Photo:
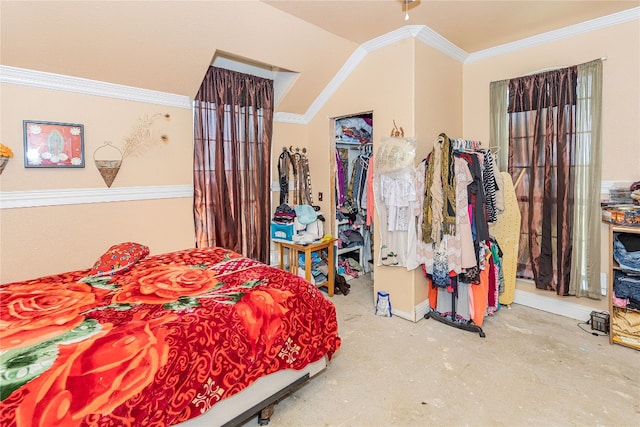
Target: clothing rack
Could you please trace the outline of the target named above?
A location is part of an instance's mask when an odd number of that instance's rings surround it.
[[[478,333],[481,338],[485,338],[486,335],[482,328],[471,320],[464,319],[456,314],[456,306],[457,292],[451,292],[451,312],[441,313],[434,308],[430,309],[424,316],[425,320],[431,318],[441,323],[466,331]],[[449,138],[444,134],[440,134],[436,142],[441,145],[445,142],[443,138],[447,137],[453,151],[471,153],[484,151],[481,147],[482,143],[477,140],[470,140],[458,138]],[[431,280],[429,286],[436,286]]]
[[[450,138],[453,150],[466,151],[476,151],[481,149],[481,141],[475,140],[469,140],[457,138]]]
[[[434,310],[427,312],[424,316],[425,319],[433,318],[435,320],[453,327],[471,332],[478,332],[481,338],[487,337],[481,327],[472,323],[468,322],[462,322],[456,319],[456,297],[455,293],[451,293],[451,297],[452,299],[451,303],[452,308],[451,317],[441,314]]]

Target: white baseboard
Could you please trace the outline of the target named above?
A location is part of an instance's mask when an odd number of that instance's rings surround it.
[[[424,316],[429,310],[429,303],[427,299],[414,307],[413,313],[404,312],[404,311],[396,309],[392,307],[392,314],[395,316],[414,322],[416,322],[424,318]]]
[[[593,309],[587,306],[577,304],[561,299],[547,297],[534,293],[516,289],[515,292],[514,303],[526,306],[559,315],[583,321],[590,319],[590,314]]]
[[[428,299],[415,306],[414,311],[416,318],[415,320],[416,322],[422,319],[424,319],[425,314],[429,313],[430,308]]]
[[[395,309],[392,305],[392,315],[395,316],[414,322],[416,321],[414,317],[414,314]]]
[[[516,289],[515,292],[514,303],[522,305],[573,319],[585,321],[590,319],[590,315],[593,308],[586,306],[555,298],[547,297],[534,293]],[[413,315],[405,312],[393,309],[393,314],[404,319],[416,322],[424,318],[424,316],[430,309],[428,300],[426,300],[415,306]]]

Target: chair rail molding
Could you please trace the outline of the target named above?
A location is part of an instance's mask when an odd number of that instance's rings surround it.
[[[194,193],[192,184],[186,185],[152,186],[113,188],[85,188],[15,191],[0,191],[0,209],[26,208],[35,207],[69,205],[131,201],[176,198],[192,198]]]

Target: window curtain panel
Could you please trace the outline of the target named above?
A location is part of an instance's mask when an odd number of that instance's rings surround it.
[[[600,201],[601,155],[602,65],[602,59],[577,65],[577,87],[575,168],[574,219],[574,229],[572,242],[573,250],[569,291],[570,295],[595,299],[601,299],[600,279],[601,263],[600,245],[601,237],[600,225],[601,221]]]
[[[273,81],[216,67],[210,67],[194,100],[194,217],[197,247],[221,246],[243,254],[250,258],[268,263],[270,244],[270,193],[271,145],[273,121]]]
[[[500,171],[506,171],[508,166],[509,125],[507,109],[508,101],[508,94],[509,80],[495,81],[490,83],[490,146],[497,146],[499,149],[496,155],[496,162]]]
[[[571,266],[573,225],[574,221],[573,198],[574,183],[572,170],[575,160],[575,118],[577,67],[573,66],[509,80],[509,147],[508,170],[515,181],[523,169],[522,183],[516,189],[523,223],[518,264],[518,276],[535,280],[536,288],[555,291],[558,295],[568,295]]]

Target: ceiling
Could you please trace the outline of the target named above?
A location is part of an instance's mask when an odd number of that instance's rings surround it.
[[[598,1],[586,0],[552,1],[534,0],[502,1],[415,0],[407,3],[409,19],[405,21],[406,4],[404,0],[328,0],[320,1],[298,0],[262,0],[268,4],[339,36],[359,44],[407,25],[426,25],[468,53],[475,52],[586,21],[639,6],[640,1]]]
[[[209,66],[222,58],[264,70],[278,82],[284,80],[286,84],[279,87],[276,111],[303,115],[362,44],[406,26],[426,26],[469,54],[640,6],[640,1],[592,1],[588,0],[544,1],[440,1],[415,0],[409,3],[409,18],[406,22],[403,0],[308,0],[288,0],[112,1],[104,0],[58,1],[0,0],[0,65],[76,77],[194,98]]]

